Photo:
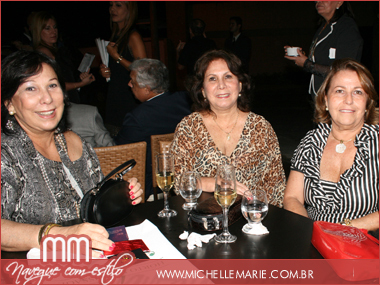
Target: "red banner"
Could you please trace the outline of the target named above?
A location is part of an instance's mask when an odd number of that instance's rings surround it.
[[[335,284],[348,284],[354,281],[361,281],[354,283],[367,284],[379,284],[379,260],[262,260],[258,259],[242,260],[139,260],[130,255],[120,255],[114,258],[105,260],[92,260],[88,262],[72,262],[53,261],[43,262],[39,260],[1,260],[1,284],[69,284],[73,283],[84,284],[211,284]]]

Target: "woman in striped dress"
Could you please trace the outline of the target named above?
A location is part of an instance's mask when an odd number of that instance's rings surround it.
[[[351,59],[341,59],[334,62],[330,72],[318,92],[316,103],[315,121],[319,124],[317,128],[308,132],[301,141],[295,152],[291,162],[291,170],[284,196],[284,208],[312,219],[344,224],[369,230],[375,230],[379,228],[379,216],[378,212],[379,202],[379,138],[378,113],[375,108],[378,96],[373,84],[373,78],[368,70],[361,64]]]

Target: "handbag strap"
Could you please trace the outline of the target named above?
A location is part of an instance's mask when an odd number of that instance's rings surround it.
[[[98,183],[98,189],[103,186],[104,183],[116,174],[121,171],[121,176],[125,175],[128,172],[136,165],[136,161],[134,159],[130,159],[132,160],[129,160],[120,165],[110,172],[102,181]]]

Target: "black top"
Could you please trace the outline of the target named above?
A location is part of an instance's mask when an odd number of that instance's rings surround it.
[[[316,63],[318,65],[331,66],[335,59],[350,58],[360,61],[361,59],[363,44],[363,40],[359,32],[358,27],[353,18],[346,15],[344,15],[337,21],[330,24],[324,29],[323,28],[324,24],[321,25],[314,36],[310,49],[311,52],[309,56],[309,60]],[[322,83],[326,75],[318,73],[318,68],[309,71],[314,75],[312,75],[309,93],[315,95]],[[315,44],[315,49],[314,54],[312,51]]]
[[[251,55],[251,39],[243,34],[242,32],[237,39],[236,41],[233,41],[233,37],[232,35],[228,38],[226,40],[224,46],[225,49],[233,53],[242,61],[242,65],[246,73],[250,72],[249,71],[249,63]]]
[[[194,67],[197,60],[206,52],[213,49],[216,49],[216,45],[214,41],[210,39],[206,38],[202,36],[195,36],[188,42],[187,42],[180,54],[178,61],[178,63],[186,67],[189,74],[193,74],[194,72]]]
[[[114,126],[121,127],[125,114],[129,112],[135,108],[139,103],[139,102],[134,96],[128,84],[130,80],[130,71],[120,64],[116,63],[116,61],[109,55],[109,67],[111,70],[111,75],[109,83],[108,88],[106,103],[106,108],[105,123],[110,124]],[[133,62],[134,58],[128,46],[121,52],[122,57],[128,61]],[[111,41],[115,41],[118,39],[114,39]]]
[[[191,113],[190,108],[190,101],[186,92],[177,92],[173,93],[165,92],[165,93],[141,104],[131,112],[126,114],[124,118],[122,128],[119,133],[114,139],[117,145],[143,141],[146,141],[147,145],[146,168],[146,177],[145,190],[146,198],[153,194],[152,181],[151,141],[151,135],[173,133],[177,125],[183,118]]]

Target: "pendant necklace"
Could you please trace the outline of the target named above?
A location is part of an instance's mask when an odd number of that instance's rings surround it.
[[[331,131],[331,133],[332,137],[336,140],[340,142],[340,143],[336,145],[335,151],[338,153],[344,153],[344,151],[346,150],[346,146],[347,145],[343,144],[351,141],[354,139],[352,139],[346,141],[340,140],[335,137]]]
[[[230,131],[231,132],[227,132],[222,129],[216,121],[214,116],[213,119],[217,126],[226,134],[227,134],[227,141],[229,141],[231,137],[230,135],[232,131],[233,131],[236,126],[238,120],[239,114],[238,110],[237,113],[237,115],[235,123],[233,127]]]

